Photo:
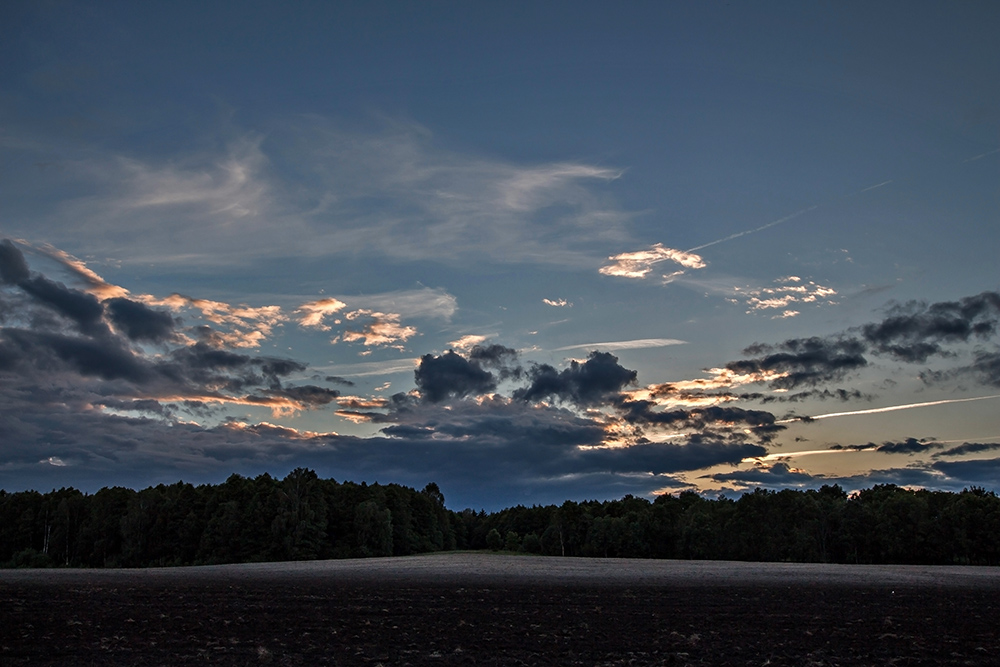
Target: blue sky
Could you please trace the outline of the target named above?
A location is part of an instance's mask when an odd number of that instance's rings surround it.
[[[0,466],[0,487],[10,490],[221,481],[232,472],[282,474],[301,465],[338,479],[441,485],[450,506],[484,508],[693,489],[734,494],[750,488],[863,487],[886,482],[933,488],[1000,487],[1000,349],[997,344],[1000,181],[1000,12],[994,3],[419,3],[142,3],[6,2],[0,12]]]

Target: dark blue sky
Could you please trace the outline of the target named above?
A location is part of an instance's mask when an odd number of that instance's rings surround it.
[[[1000,195],[1000,14],[995,3],[445,3],[102,3],[13,1],[0,10],[0,249],[0,487],[9,489],[223,480],[230,472],[282,474],[301,464],[340,479],[440,485],[451,506],[487,507],[696,488],[711,491],[890,482],[956,490],[973,483],[998,489],[1000,362],[996,339]]]

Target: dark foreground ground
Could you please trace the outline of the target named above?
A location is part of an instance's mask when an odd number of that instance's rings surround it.
[[[1000,665],[1000,574],[992,570],[971,576],[946,570],[824,568],[746,564],[671,564],[630,561],[573,562],[568,560],[458,555],[371,563],[125,571],[0,572],[0,665],[179,665],[183,664],[274,665]]]

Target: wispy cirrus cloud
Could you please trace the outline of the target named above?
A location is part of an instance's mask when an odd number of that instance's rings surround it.
[[[587,349],[611,351],[617,350],[638,349],[646,349],[688,344],[687,341],[677,339],[657,338],[652,338],[648,339],[640,339],[620,341],[614,341],[591,343],[586,343],[553,348],[555,352],[577,349]]]
[[[365,129],[349,128],[316,114],[283,119],[267,132],[244,132],[220,148],[182,151],[168,157],[79,151],[62,165],[60,196],[42,202],[33,219],[15,223],[7,232],[26,237],[42,237],[65,247],[102,246],[109,254],[127,262],[156,262],[161,265],[197,265],[201,270],[256,261],[262,257],[379,256],[405,261],[472,262],[530,262],[592,266],[608,242],[621,243],[629,241],[628,222],[635,216],[614,202],[606,186],[621,177],[623,170],[579,162],[519,163],[447,149],[437,144],[429,131],[416,123],[383,119]],[[27,142],[23,150],[52,150]],[[76,219],[78,225],[64,226],[65,219]]]

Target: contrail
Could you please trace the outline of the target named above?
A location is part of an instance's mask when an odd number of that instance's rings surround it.
[[[799,417],[776,421],[775,424],[781,424],[790,423],[798,421],[807,421],[845,416],[862,415],[888,412],[947,404],[969,402],[1000,398],[1000,394],[992,395],[960,399],[946,399],[935,401],[907,404],[853,411],[830,413],[808,417]]]
[[[741,463],[773,461],[783,459],[814,455],[833,454],[856,453],[860,451],[870,451],[868,450],[846,449],[839,449],[809,450],[782,453],[769,454],[762,457],[749,457],[741,460]]]
[[[883,187],[889,184],[893,183],[893,180],[889,180],[870,186],[860,190],[858,194],[866,192]]]
[[[793,219],[820,207],[823,204],[818,204],[802,209],[782,218],[773,221],[759,227],[735,233],[729,236],[697,246],[688,250],[689,253],[744,236],[758,232],[783,223]],[[884,187],[896,181],[894,179],[890,179],[843,196],[845,198],[851,197],[860,194]],[[1000,153],[1000,148],[965,159],[963,162],[970,162],[982,159],[988,156]]]
[[[797,217],[820,207],[820,203],[797,211],[789,215],[756,228],[739,232],[723,238],[690,249],[685,252],[690,253],[708,247],[731,240],[767,229]]]
[[[824,204],[814,204],[816,205],[801,209],[786,216],[755,228],[735,233],[726,237],[692,248],[686,251],[689,253],[703,249],[714,245],[732,240],[740,237],[758,232],[783,223],[817,209]],[[880,188],[895,182],[891,179],[862,189],[844,197],[848,197]]]
[[[967,159],[965,162],[970,162],[985,158],[986,157],[993,154],[1000,153],[1000,149],[996,149],[991,151],[981,154],[975,156]]]

